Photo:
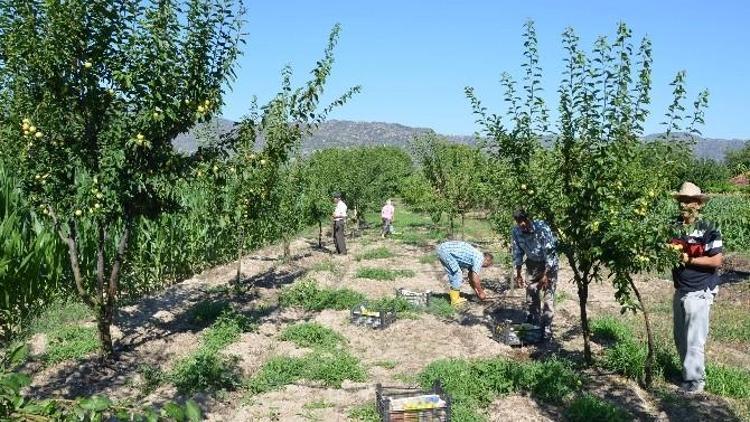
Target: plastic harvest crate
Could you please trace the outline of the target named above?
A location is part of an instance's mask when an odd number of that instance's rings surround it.
[[[493,339],[510,346],[521,346],[539,343],[543,340],[543,329],[536,325],[525,323],[514,323],[510,320],[497,321],[492,320],[491,330],[493,335]]]
[[[376,384],[376,391],[377,409],[383,422],[449,422],[451,418],[451,398],[443,390],[440,384],[436,382],[431,391],[427,392],[415,387],[385,387],[380,384]],[[428,404],[419,406],[419,402]]]
[[[396,313],[394,312],[380,310],[380,311],[367,310],[367,302],[355,306],[351,310],[350,314],[352,323],[356,325],[368,326],[375,329],[383,329],[387,327],[396,320]]]
[[[427,307],[429,304],[431,299],[432,293],[431,291],[421,292],[408,290],[404,288],[400,288],[396,289],[397,298],[398,297],[404,298],[407,302],[417,307]]]

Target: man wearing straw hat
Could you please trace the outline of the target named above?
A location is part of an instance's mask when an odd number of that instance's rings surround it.
[[[698,393],[703,391],[705,386],[705,362],[704,349],[709,329],[709,318],[710,308],[718,291],[719,276],[717,271],[723,262],[722,238],[719,228],[714,224],[701,218],[700,210],[709,198],[694,184],[686,181],[673,196],[679,203],[680,215],[676,229],[676,235],[671,242],[674,248],[681,251],[681,263],[673,269],[673,278],[676,291],[673,300],[673,335],[682,363],[683,390],[689,393]]]

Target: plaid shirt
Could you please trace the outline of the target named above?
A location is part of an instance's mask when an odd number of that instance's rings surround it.
[[[515,267],[520,267],[523,263],[524,254],[529,261],[539,262],[544,262],[546,266],[549,270],[557,270],[559,266],[557,252],[557,239],[546,222],[542,221],[532,221],[530,232],[524,232],[516,225],[512,231],[513,261]]]
[[[439,245],[437,249],[437,253],[440,258],[442,263],[450,270],[450,273],[460,273],[460,269],[467,269],[478,274],[481,272],[484,257],[483,253],[466,242],[456,241],[448,241]]]

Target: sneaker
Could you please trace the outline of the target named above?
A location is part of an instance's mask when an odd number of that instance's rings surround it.
[[[681,388],[686,394],[695,394],[702,393],[705,388],[705,383],[701,381],[688,381],[682,383]]]

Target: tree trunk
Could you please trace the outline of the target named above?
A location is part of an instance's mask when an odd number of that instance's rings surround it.
[[[102,358],[105,359],[112,357],[114,353],[113,343],[110,330],[112,322],[111,314],[107,310],[107,304],[102,304],[96,312],[97,326],[101,347]]]
[[[645,304],[632,278],[628,277],[629,279],[630,285],[638,300],[644,319],[647,336],[647,356],[645,364],[645,371],[644,384],[647,388],[651,387],[653,380],[653,373],[655,365],[655,354],[653,336],[651,329],[649,315],[646,309]]]
[[[240,232],[238,237],[237,250],[237,255],[238,259],[236,276],[235,285],[239,286],[242,280],[242,263],[244,239],[244,228],[240,225]]]
[[[288,236],[286,235],[282,235],[283,253],[283,261],[286,262],[290,259],[290,240]]]
[[[464,213],[461,213],[461,239],[464,240],[465,240],[465,234],[464,217]]]
[[[322,244],[322,221],[320,220],[318,220],[319,228],[318,247],[322,249],[323,245]]]
[[[576,281],[578,287],[578,291],[580,311],[582,332],[584,340],[584,359],[587,364],[593,364],[591,353],[589,324],[587,314],[588,284],[588,280],[584,279],[580,279]]]

